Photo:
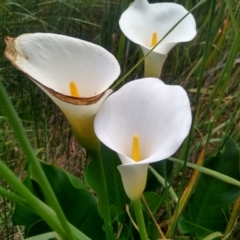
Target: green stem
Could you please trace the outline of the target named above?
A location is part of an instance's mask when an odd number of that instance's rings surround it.
[[[142,240],[148,240],[148,237],[146,229],[143,215],[142,210],[141,198],[138,199],[134,201],[132,201],[137,222],[140,235],[141,239]]]
[[[0,196],[6,197],[7,198],[13,202],[25,207],[28,208],[28,204],[26,200],[14,193],[7,190],[2,187],[0,187]]]
[[[107,187],[104,170],[101,157],[100,152],[91,152],[92,160],[92,164],[94,164],[94,169],[96,169],[95,173],[98,174],[96,180],[97,178],[97,184],[98,184],[96,192],[97,192],[100,201],[101,207],[101,213],[104,220],[104,226],[106,237],[107,240],[113,240],[113,231],[111,221],[111,216],[109,204],[108,194]]]
[[[237,180],[226,175],[213,170],[205,167],[199,166],[199,165],[187,162],[186,165],[187,166],[198,171],[213,177],[230,184],[234,185],[238,187],[240,187],[240,181]],[[182,160],[177,159],[172,157],[169,157],[168,160],[184,165],[184,161]]]
[[[9,192],[3,188],[0,188],[0,195],[4,196],[8,198],[14,202],[34,211],[43,219],[44,219],[49,226],[60,235],[62,239],[69,239],[60,223],[58,217],[52,209],[33,195],[29,190],[14,174],[0,159],[0,174],[18,193],[22,196],[19,196],[13,193]],[[75,235],[80,240],[90,240],[89,238],[69,223],[67,222],[68,226]]]
[[[171,196],[175,202],[178,202],[178,197],[173,189],[167,181],[156,171],[149,165],[149,169],[156,178],[162,185],[163,186],[168,190]]]
[[[192,125],[191,126],[190,131],[183,148],[180,154],[180,156],[184,156],[184,162],[183,166],[182,179],[180,186],[180,191],[179,196],[181,196],[183,192],[185,181],[183,180],[186,175],[186,171],[187,161],[188,158],[190,153],[189,152],[192,140],[192,138],[194,131],[194,127],[198,118],[199,110],[199,103],[201,94],[201,90],[203,85],[203,78],[204,70],[208,54],[209,54],[210,49],[212,41],[212,37],[211,33],[213,24],[215,7],[216,2],[217,1],[214,0],[210,1],[210,5],[209,10],[210,18],[208,26],[204,50],[202,59],[201,60],[201,64],[199,68],[198,83],[194,107],[195,105],[195,109],[193,113]],[[167,238],[173,238],[177,224],[178,218],[174,218],[171,222],[170,227],[170,229],[167,234]],[[178,203],[175,210],[175,216],[178,216],[177,212],[179,211],[179,201]],[[196,8],[197,4],[194,8]]]
[[[56,224],[56,222],[51,218],[50,214],[43,209],[43,203],[30,192],[24,185],[13,173],[1,160],[0,162],[0,174],[18,193],[22,196],[18,197],[14,197],[10,194],[6,197],[10,197],[12,201],[13,200],[18,203],[23,203],[27,201],[31,208],[35,210],[39,216],[41,216],[58,234],[64,238],[66,237],[66,236],[61,226],[61,225]],[[6,195],[3,190],[1,190],[1,193]],[[22,198],[26,200],[23,202],[21,201]]]
[[[8,121],[15,133],[16,138],[19,142],[19,143],[29,162],[42,187],[45,196],[48,200],[47,202],[51,203],[51,206],[57,214],[65,232],[65,236],[68,236],[68,239],[74,240],[75,238],[68,224],[64,214],[52,189],[45,175],[37,158],[25,133],[23,126],[19,120],[18,116],[11,102],[8,97],[6,92],[1,82],[0,83],[0,106],[4,114],[8,119]]]

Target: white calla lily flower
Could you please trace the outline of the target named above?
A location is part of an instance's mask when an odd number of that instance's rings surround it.
[[[189,132],[192,119],[189,99],[184,89],[180,86],[172,86],[164,84],[161,80],[154,78],[146,78],[144,79],[136,80],[126,84],[119,90],[108,97],[101,106],[95,118],[94,125],[95,132],[100,141],[118,154],[122,163],[118,168],[120,172],[125,190],[128,196],[131,200],[135,200],[140,197],[145,187],[148,168],[148,164],[168,158],[176,152]]]
[[[16,38],[5,37],[5,41],[7,45],[5,55],[13,64],[17,68],[23,72],[47,94],[59,107],[65,115],[73,129],[82,146],[90,150],[94,150],[99,149],[100,145],[93,129],[93,123],[95,115],[102,103],[113,90],[108,89],[111,84],[116,80],[120,73],[120,67],[114,56],[106,50],[97,45],[78,39],[61,35],[46,33],[35,33],[33,34],[24,34]]]
[[[196,23],[192,14],[188,14],[168,35],[164,38],[168,31],[181,19],[189,12],[182,6],[175,3],[159,3],[149,4],[147,0],[135,0],[121,16],[119,23],[122,32],[133,42],[141,46],[141,47],[145,56],[163,37],[163,39],[149,55],[145,59],[145,71],[144,73],[145,77],[159,77],[161,73],[162,67],[169,51],[179,42],[187,42],[193,39],[196,34]]]

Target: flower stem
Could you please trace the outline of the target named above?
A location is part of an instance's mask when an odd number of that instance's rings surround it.
[[[0,106],[4,114],[8,119],[8,121],[12,128],[15,134],[15,136],[19,143],[31,166],[39,181],[44,192],[44,196],[49,200],[47,202],[51,203],[51,206],[57,214],[63,228],[66,236],[73,240],[75,239],[75,237],[67,222],[66,218],[51,187],[49,183],[33,150],[24,130],[23,126],[20,121],[16,112],[3,86],[0,81]]]
[[[20,205],[20,206],[24,206],[23,207],[31,209],[28,205],[27,201],[23,198],[19,196],[15,193],[11,192],[10,191],[5,189],[2,187],[0,187],[0,196],[6,197],[7,198],[13,202]],[[1,161],[0,164],[1,166]],[[1,169],[0,171],[1,173]]]
[[[48,225],[61,236],[62,239],[69,239],[64,230],[60,222],[58,217],[54,211],[47,205],[40,200],[32,194],[29,190],[14,174],[0,159],[0,175],[17,191],[19,195],[8,191],[1,187],[0,188],[0,195],[6,197],[16,203],[28,209],[36,212],[41,218],[45,220]],[[90,240],[88,237],[73,226],[67,221],[68,226],[74,234],[78,240]]]
[[[89,177],[87,177],[87,181],[90,186],[91,187],[95,190],[99,198],[100,202],[101,210],[101,214],[104,220],[104,228],[106,236],[106,240],[112,240],[114,239],[113,234],[113,230],[111,222],[111,216],[109,202],[107,187],[104,170],[101,157],[100,152],[90,152],[92,159],[93,162],[90,164],[93,164],[94,169],[93,169],[95,176],[91,176],[92,171]],[[91,178],[95,177],[94,178],[94,179]]]
[[[16,196],[12,194],[6,194],[6,193],[2,188],[0,194],[4,196],[4,195],[15,202],[24,206],[26,202],[27,201],[30,206],[27,206],[35,210],[49,225],[51,227],[62,237],[64,238],[66,236],[63,229],[61,225],[57,224],[56,223],[51,217],[51,214],[47,212],[43,208],[44,204],[31,193],[24,185],[13,173],[1,160],[0,163],[0,175],[17,191],[20,195],[20,197]],[[24,201],[21,200],[24,199]]]
[[[132,201],[132,202],[134,209],[135,214],[137,222],[140,235],[141,239],[142,240],[148,240],[148,237],[145,224],[143,215],[141,202],[141,198],[136,199],[138,200]]]

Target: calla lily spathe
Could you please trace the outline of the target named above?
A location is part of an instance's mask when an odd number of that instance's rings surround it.
[[[119,21],[119,24],[122,31],[131,41],[141,46],[141,47],[145,56],[148,53],[150,49],[156,45],[178,21],[184,17],[189,12],[182,6],[175,3],[161,3],[149,4],[147,0],[135,0],[122,15]],[[193,39],[196,34],[196,23],[192,14],[189,14],[167,35],[145,59],[145,77],[160,77],[162,67],[169,51],[179,42],[187,42]]]
[[[113,90],[108,89],[120,74],[120,68],[118,63],[113,55],[101,47],[97,45],[78,39],[61,35],[45,33],[35,33],[33,34],[24,34],[16,38],[5,37],[5,41],[7,45],[5,55],[13,64],[17,68],[23,72],[49,96],[59,107],[65,115],[73,129],[82,146],[90,150],[95,150],[99,148],[99,141],[96,136],[93,129],[93,121],[96,113],[102,103]]]
[[[164,84],[161,80],[154,78],[146,78],[144,79],[136,80],[126,84],[119,90],[108,97],[101,106],[95,118],[94,127],[97,137],[107,146],[118,153],[122,164],[118,168],[120,172],[125,190],[128,196],[131,200],[135,200],[140,197],[145,187],[148,168],[148,164],[168,158],[176,152],[189,132],[192,119],[189,99],[184,89],[180,86],[172,86]],[[132,151],[133,146],[132,140],[136,134],[139,138],[139,160],[135,160]]]

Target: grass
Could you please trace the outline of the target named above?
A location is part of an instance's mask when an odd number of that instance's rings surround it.
[[[203,140],[206,144],[206,157],[210,156],[217,152],[230,134],[240,147],[240,85],[239,81],[240,69],[240,57],[239,53],[240,45],[239,25],[240,19],[240,3],[236,0],[227,0],[221,1],[209,0],[193,11],[198,27],[198,34],[192,42],[177,45],[170,53],[165,63],[161,77],[167,84],[180,84],[186,89],[190,97],[194,118],[194,126],[180,153],[179,158],[194,161],[199,152],[199,147]],[[142,56],[138,47],[126,39],[119,29],[118,22],[120,15],[128,5],[130,1],[124,0],[112,1],[108,0],[56,1],[40,1],[36,0],[16,1],[3,0],[0,5],[0,51],[3,55],[5,47],[3,39],[6,35],[14,37],[24,33],[35,32],[50,32],[68,35],[96,43],[106,48],[116,56],[120,63],[122,70],[122,76],[130,70]],[[81,178],[85,165],[85,161],[80,161],[86,157],[84,150],[79,147],[64,116],[52,102],[30,81],[21,73],[17,70],[3,57],[0,60],[0,79],[4,84],[24,125],[27,135],[34,148],[41,148],[40,158],[48,162],[56,163]],[[20,178],[24,177],[23,167],[25,159],[4,116],[0,112],[0,157]],[[12,202],[0,197],[0,239],[13,239],[18,230],[11,225],[10,218],[13,208]],[[142,77],[142,64],[126,78],[124,82]],[[190,9],[196,5],[198,1],[181,0],[175,1]],[[240,223],[235,223],[231,239],[239,239]],[[183,181],[179,191],[183,191],[186,181]],[[184,169],[182,177],[182,181],[188,173]],[[5,182],[0,178],[1,185],[6,186]]]

